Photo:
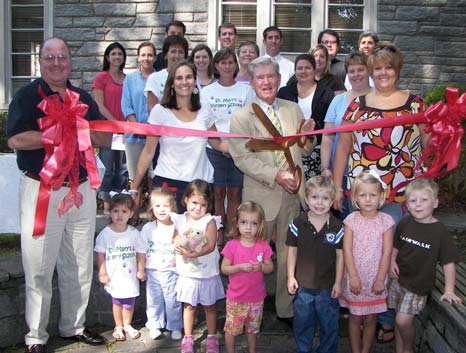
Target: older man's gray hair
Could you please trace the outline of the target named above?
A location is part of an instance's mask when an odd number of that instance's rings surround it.
[[[254,78],[254,71],[256,67],[261,66],[272,65],[274,68],[276,73],[280,75],[279,66],[279,65],[277,61],[269,57],[265,57],[263,56],[255,59],[248,64],[248,72],[251,77]]]

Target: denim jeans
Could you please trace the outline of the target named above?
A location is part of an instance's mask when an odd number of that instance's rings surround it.
[[[294,300],[294,317],[293,328],[296,345],[296,353],[313,353],[313,341],[318,318],[320,325],[320,344],[316,351],[318,353],[335,353],[337,349],[339,337],[339,306],[338,299],[331,298],[331,289],[310,289],[299,287]]]
[[[124,151],[115,150],[105,147],[101,147],[99,151],[99,157],[104,165],[105,167],[105,172],[100,189],[99,198],[103,200],[110,200],[109,192],[114,191],[121,192],[125,187],[127,173],[125,153]]]

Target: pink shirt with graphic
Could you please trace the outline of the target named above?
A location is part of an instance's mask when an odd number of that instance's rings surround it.
[[[230,300],[238,302],[243,302],[254,303],[262,301],[266,296],[266,291],[264,279],[264,275],[262,271],[256,272],[239,272],[229,276],[229,282],[226,297]],[[222,252],[223,256],[231,261],[232,265],[247,263],[250,261],[256,262],[265,260],[271,258],[272,254],[272,250],[267,242],[259,240],[251,247],[246,247],[242,245],[238,239],[228,241]]]

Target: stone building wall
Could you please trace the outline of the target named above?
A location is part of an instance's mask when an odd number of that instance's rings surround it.
[[[90,91],[95,74],[102,69],[104,49],[111,43],[118,40],[127,50],[127,66],[128,72],[136,68],[136,51],[139,44],[144,41],[152,41],[160,52],[164,39],[165,25],[173,20],[179,20],[184,22],[187,28],[186,35],[192,49],[196,44],[207,41],[207,0],[194,1],[178,0],[86,0],[56,0],[54,7],[54,34],[67,40],[72,50],[73,64],[73,70],[71,77],[73,83]]]
[[[401,86],[409,89],[416,93],[422,94],[437,84],[458,83],[466,84],[466,0],[378,0],[378,32],[381,40],[391,40],[400,47],[405,57],[405,64],[401,74]]]

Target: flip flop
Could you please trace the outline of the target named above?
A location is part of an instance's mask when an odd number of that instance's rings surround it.
[[[124,334],[123,327],[121,326],[116,326],[112,334],[113,338],[117,341],[125,341],[126,339],[125,332]]]
[[[378,324],[377,323],[376,335],[376,339],[378,343],[383,344],[389,343],[393,341],[395,337],[394,330],[393,328],[386,328],[382,326],[384,325]],[[390,335],[388,334],[392,334],[392,337],[389,339],[384,339],[385,337],[385,335]],[[380,334],[381,336],[383,338],[380,338]]]

